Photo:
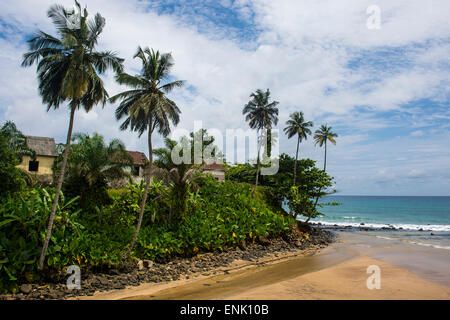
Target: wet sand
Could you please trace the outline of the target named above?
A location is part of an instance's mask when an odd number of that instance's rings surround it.
[[[450,299],[450,250],[443,250],[417,247],[378,238],[370,233],[342,232],[339,236],[339,241],[315,254],[299,254],[265,264],[240,266],[238,262],[235,269],[222,274],[210,277],[202,277],[163,284],[145,284],[135,288],[97,294],[87,299],[135,299],[139,300],[156,299],[357,299]],[[366,283],[368,277],[367,268],[370,264],[378,266],[381,271],[381,289],[368,290]]]

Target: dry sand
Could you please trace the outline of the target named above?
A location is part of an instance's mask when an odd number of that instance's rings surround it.
[[[426,261],[419,259],[423,253],[402,246],[396,247],[390,244],[355,235],[343,234],[340,241],[316,254],[295,252],[285,257],[271,257],[265,259],[266,264],[258,264],[240,261],[225,273],[213,276],[202,276],[160,284],[144,284],[140,286],[110,292],[98,293],[91,297],[81,297],[81,299],[244,299],[261,299],[265,300],[280,299],[444,299],[450,299],[450,287],[445,283],[450,279],[448,270],[432,270],[432,260],[428,256]],[[367,267],[371,265],[377,265],[381,271],[381,288],[369,290],[366,284],[368,276]],[[422,261],[422,265],[414,264],[414,268],[406,268],[396,261],[417,261]],[[449,253],[436,251],[436,256],[445,262],[450,262]],[[375,257],[396,257],[394,265],[385,259],[372,258]],[[423,271],[423,265],[428,266],[428,272],[412,272],[411,270]],[[429,274],[433,274],[435,278],[423,279]]]
[[[341,299],[450,299],[450,288],[423,280],[405,268],[398,267],[367,257],[362,257],[319,271],[310,273],[288,280],[227,296],[228,299]],[[376,265],[380,267],[381,273],[380,289],[368,289],[366,284],[367,278],[371,275],[366,273],[367,267],[371,265]]]

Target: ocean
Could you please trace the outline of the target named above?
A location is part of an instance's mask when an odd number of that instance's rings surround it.
[[[361,226],[379,228],[391,226],[402,230],[377,232],[373,233],[375,237],[396,241],[405,242],[409,244],[445,249],[450,249],[450,197],[404,196],[350,196],[330,195],[322,198],[319,203],[323,204],[337,202],[341,205],[325,205],[318,209],[323,215],[311,220],[312,222],[326,224],[326,225],[351,226],[357,227]]]

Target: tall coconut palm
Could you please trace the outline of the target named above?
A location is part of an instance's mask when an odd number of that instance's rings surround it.
[[[73,9],[66,9],[59,5],[52,5],[47,13],[57,30],[57,37],[53,36],[42,31],[38,31],[35,36],[28,41],[30,51],[24,54],[22,65],[26,67],[37,63],[37,70],[39,85],[39,90],[43,103],[47,105],[47,112],[51,109],[58,109],[61,103],[68,101],[70,110],[70,117],[65,150],[60,174],[57,183],[55,196],[48,224],[47,232],[39,262],[42,269],[47,250],[59,197],[70,147],[75,111],[82,107],[87,113],[98,103],[106,104],[108,94],[99,75],[108,69],[112,69],[117,72],[121,72],[123,68],[123,59],[118,58],[115,53],[108,51],[99,52],[95,50],[99,36],[105,27],[105,20],[98,12],[93,19],[88,19],[87,9],[82,10],[80,4],[75,1],[77,10]]]
[[[146,131],[148,131],[149,166],[146,177],[146,186],[142,201],[140,208],[140,213],[136,230],[130,245],[123,258],[126,259],[132,251],[140,230],[151,179],[153,162],[152,135],[156,129],[162,136],[166,137],[171,131],[170,124],[177,125],[179,122],[181,112],[175,102],[166,97],[166,94],[171,92],[176,87],[180,87],[185,83],[179,80],[170,82],[167,81],[173,64],[173,59],[170,53],[161,54],[153,49],[139,47],[134,57],[141,60],[142,66],[140,74],[132,75],[125,73],[121,73],[116,76],[117,82],[132,88],[131,90],[125,91],[116,95],[109,100],[113,103],[121,99],[120,105],[116,108],[116,120],[125,119],[119,129],[124,130],[129,128],[133,131],[138,132],[139,137]]]
[[[327,146],[327,141],[329,141],[333,144],[336,145],[336,141],[335,140],[338,136],[336,133],[332,132],[332,127],[329,127],[325,124],[320,127],[320,129],[316,130],[315,133],[314,137],[315,145],[319,144],[319,147],[325,146],[324,163],[324,169],[322,170],[326,171]],[[320,193],[322,188],[320,188],[314,204],[314,210],[316,207],[319,199]]]
[[[270,92],[268,88],[265,92],[258,88],[256,91],[250,95],[251,100],[247,103],[243,109],[243,115],[246,115],[246,121],[248,121],[251,129],[256,129],[258,137],[257,160],[257,168],[254,188],[252,192],[252,198],[254,195],[258,182],[260,162],[260,151],[262,143],[262,138],[264,134],[264,130],[272,129],[272,125],[277,125],[278,121],[278,109],[276,106],[280,103],[276,101],[269,102],[270,96]]]
[[[324,169],[322,170],[326,171],[327,149],[327,141],[329,141],[333,144],[336,145],[336,141],[335,140],[338,136],[336,133],[332,132],[332,127],[328,127],[326,124],[319,127],[321,128],[315,131],[314,139],[315,145],[319,144],[319,147],[325,146],[324,161]]]
[[[297,135],[297,141],[296,156],[294,164],[294,170],[293,185],[296,186],[296,173],[298,158],[299,146],[300,142],[307,139],[308,135],[311,135],[310,127],[314,124],[310,121],[305,121],[303,112],[295,112],[290,115],[290,119],[286,123],[287,127],[284,128],[284,132],[288,135],[288,138],[292,138],[293,136]]]

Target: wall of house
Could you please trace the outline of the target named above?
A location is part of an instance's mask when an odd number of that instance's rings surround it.
[[[139,169],[139,176],[132,175],[131,177],[133,181],[133,182],[138,184],[145,179],[144,178],[144,170],[141,166]],[[115,185],[124,186],[128,183],[128,179],[124,179],[121,181],[116,183]],[[126,172],[129,174],[132,172],[131,167],[125,167],[124,170]]]
[[[39,161],[39,165],[38,170],[37,172],[31,172],[31,173],[39,175],[51,175],[53,174],[52,167],[55,160],[55,157],[45,156],[37,156],[35,161]],[[22,161],[17,167],[27,172],[30,172],[28,171],[29,165],[29,161],[32,159],[28,156],[23,156]]]
[[[133,178],[139,177],[143,177],[144,175],[144,169],[141,165],[139,168],[139,175],[137,176],[133,175]],[[128,173],[129,174],[133,173],[132,172],[132,168],[128,166],[126,167],[124,167],[124,171]]]
[[[203,172],[213,175],[216,179],[217,177],[218,181],[224,181],[225,179],[225,172],[221,171],[206,170]]]

